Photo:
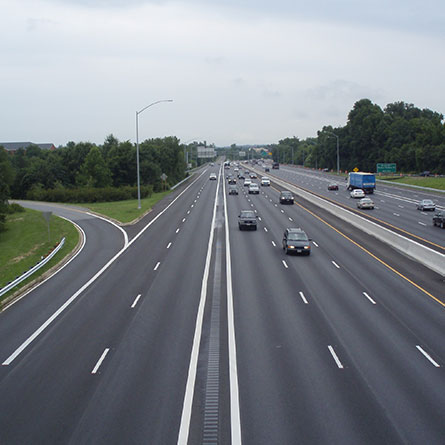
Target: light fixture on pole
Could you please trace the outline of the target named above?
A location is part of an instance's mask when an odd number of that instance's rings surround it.
[[[338,137],[335,133],[325,130],[325,132],[334,136],[337,140],[337,174],[339,174],[340,166],[339,149],[339,135]]]
[[[172,102],[174,101],[170,99],[168,100],[160,100],[152,103],[148,105],[139,111],[136,111],[136,131],[137,153],[137,178],[138,200],[138,209],[141,209],[140,186],[140,180],[139,159],[139,146],[138,125],[138,120],[139,114],[140,114],[148,108],[159,103],[166,102]]]

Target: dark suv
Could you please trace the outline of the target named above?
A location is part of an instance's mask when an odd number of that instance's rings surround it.
[[[272,169],[279,169],[279,163],[277,162],[273,162],[272,167]]]
[[[305,232],[300,228],[288,228],[284,231],[282,244],[284,252],[287,254],[294,252],[303,254],[310,255],[311,249],[310,241]]]
[[[240,215],[239,213],[238,221],[239,229],[242,230],[245,228],[256,230],[257,230],[257,218],[253,210],[241,210]]]
[[[294,204],[294,198],[293,194],[289,191],[282,191],[280,194],[279,200],[281,204]]]

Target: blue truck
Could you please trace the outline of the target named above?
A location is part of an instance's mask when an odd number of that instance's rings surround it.
[[[346,186],[348,190],[358,189],[362,189],[366,193],[373,193],[376,186],[376,181],[374,173],[356,172],[352,172],[348,174],[347,182],[347,186]]]

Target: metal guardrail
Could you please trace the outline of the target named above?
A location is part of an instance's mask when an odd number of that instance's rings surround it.
[[[0,296],[5,294],[30,276],[51,260],[58,252],[63,246],[65,242],[65,236],[53,251],[49,255],[39,262],[33,267],[23,274],[1,289],[0,290]]]

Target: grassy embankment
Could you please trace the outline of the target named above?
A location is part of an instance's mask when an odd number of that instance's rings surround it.
[[[1,297],[0,302],[4,301],[16,291],[43,274],[59,262],[70,252],[74,249],[78,242],[79,235],[75,227],[67,221],[54,215],[50,219],[50,239],[48,235],[48,226],[41,212],[25,208],[25,211],[7,216],[6,223],[7,230],[0,233],[0,288],[4,287],[7,283],[13,280],[37,264],[41,257],[48,255],[62,238],[66,238],[63,248],[44,266],[17,287]]]
[[[431,188],[442,190],[445,190],[445,177],[425,177],[401,176],[403,177],[395,176],[376,176],[376,180],[377,179],[387,180],[396,183],[401,183]]]

